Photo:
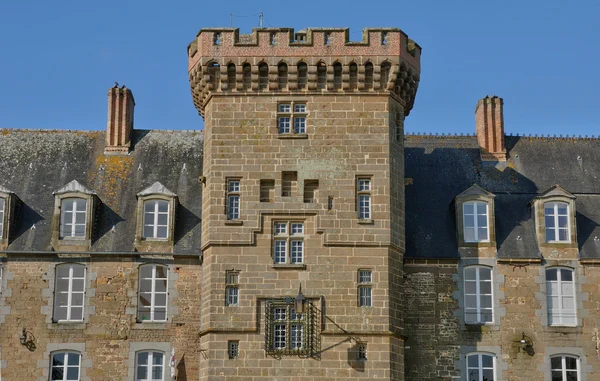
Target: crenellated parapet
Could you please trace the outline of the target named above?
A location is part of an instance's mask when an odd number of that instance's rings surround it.
[[[397,28],[364,28],[362,41],[350,41],[348,28],[328,28],[308,29],[294,33],[292,28],[255,28],[251,34],[239,34],[239,28],[212,28],[201,30],[188,48],[188,63],[189,77],[194,103],[200,114],[204,115],[204,106],[211,96],[220,93],[244,93],[272,95],[279,93],[335,93],[344,92],[377,93],[386,92],[403,103],[407,115],[413,105],[420,76],[420,47]]]

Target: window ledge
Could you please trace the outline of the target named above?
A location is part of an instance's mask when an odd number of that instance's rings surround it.
[[[277,269],[306,269],[306,264],[302,263],[300,264],[272,264],[271,267]]]
[[[147,321],[149,322],[138,322],[132,325],[131,329],[139,329],[160,330],[166,330],[170,329],[171,325],[170,322],[164,321],[166,322],[151,322]]]
[[[243,225],[243,221],[238,219],[234,220],[229,220],[225,221],[224,225],[231,225],[236,226]]]
[[[281,133],[276,137],[279,139],[308,139],[308,134],[304,133],[297,133],[299,134],[293,133]]]
[[[551,326],[547,326],[546,329],[548,332],[563,333],[582,333],[583,331],[581,326],[575,326],[557,325],[553,325]]]
[[[358,224],[366,225],[370,225],[374,224],[374,220],[372,219],[359,219],[358,222]]]
[[[82,330],[87,328],[87,324],[85,322],[81,321],[76,321],[72,322],[68,321],[62,321],[58,322],[54,322],[50,324],[48,324],[48,328],[54,330]]]

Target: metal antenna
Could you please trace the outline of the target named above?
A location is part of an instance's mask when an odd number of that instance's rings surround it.
[[[232,19],[233,15],[234,14],[230,13],[230,27],[232,27]]]
[[[259,14],[259,28],[263,28],[263,13],[262,10]]]

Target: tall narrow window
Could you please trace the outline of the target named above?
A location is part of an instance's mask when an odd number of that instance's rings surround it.
[[[381,90],[385,90],[387,88],[388,80],[389,82],[389,77],[391,66],[389,62],[385,62],[381,65],[380,80],[380,86]]]
[[[0,239],[4,238],[3,234],[5,211],[5,200],[4,198],[0,198]]]
[[[358,271],[358,307],[372,307],[372,270],[366,269],[362,269]]]
[[[87,200],[82,198],[66,198],[61,201],[61,213],[60,236],[61,239],[66,238],[77,238],[81,239],[85,238],[86,228],[86,220]]]
[[[282,172],[282,197],[290,197],[296,194],[297,190],[297,172]]]
[[[463,203],[463,222],[464,242],[489,242],[488,219],[488,205],[486,202],[476,201],[472,201]]]
[[[480,266],[471,266],[464,269],[464,290],[465,322],[468,324],[481,324],[493,322],[493,304],[492,281],[492,272],[491,268]]]
[[[349,89],[352,90],[356,90],[358,86],[358,68],[357,64],[353,62],[349,66]]]
[[[279,221],[274,223],[273,230],[273,259],[275,264],[302,264],[304,261],[304,226],[302,222],[283,222]]]
[[[579,381],[579,360],[577,357],[566,355],[560,355],[551,357],[551,381]]]
[[[495,356],[488,354],[475,353],[467,355],[467,381],[495,381]]]
[[[388,35],[387,32],[382,32],[381,37],[381,44],[383,45],[387,45],[387,39]]]
[[[552,268],[546,270],[546,284],[548,312],[548,325],[553,326],[558,326],[562,325],[573,326],[577,326],[577,319],[575,297],[575,287],[573,270],[565,268]]]
[[[239,341],[237,340],[229,340],[228,343],[228,358],[230,359],[234,359],[238,358],[239,354]]]
[[[213,88],[215,91],[219,89],[220,75],[220,66],[218,63],[214,62],[208,64],[208,71],[210,84],[212,84]]]
[[[288,81],[288,67],[286,63],[283,62],[278,65],[278,89],[283,90],[287,89]]]
[[[259,90],[266,90],[268,87],[269,78],[268,77],[268,70],[269,72],[268,65],[263,62],[259,64],[258,71],[259,76],[258,87]]]
[[[220,45],[221,43],[221,33],[217,32],[213,34],[213,44],[216,45]]]
[[[359,220],[367,220],[371,219],[371,178],[357,178],[357,202],[358,216]]]
[[[569,207],[567,203],[557,202],[548,202],[544,204],[544,211],[546,231],[546,242],[570,242],[569,212]]]
[[[236,220],[240,218],[240,180],[227,180],[227,220]]]
[[[260,202],[270,202],[274,201],[275,187],[275,181],[270,179],[269,180],[265,179],[261,179],[263,180],[260,180]]]
[[[365,90],[371,90],[373,87],[373,79],[374,81],[373,72],[373,65],[370,61],[365,64]]]
[[[239,306],[239,271],[226,271],[226,306]]]
[[[56,352],[52,354],[51,363],[50,380],[53,381],[80,380],[80,374],[81,354],[76,352]]]
[[[168,239],[168,234],[169,206],[169,202],[164,200],[149,200],[144,202],[144,218],[143,239]]]
[[[331,34],[329,32],[325,32],[324,35],[324,43],[325,45],[329,45],[331,42]]]
[[[83,321],[84,298],[85,292],[85,266],[80,264],[61,264],[56,266],[55,271],[54,306],[53,320],[56,322],[66,322]]]
[[[230,91],[235,90],[236,86],[236,68],[235,64],[231,63],[227,65],[227,70],[228,90]]]
[[[251,65],[248,63],[244,63],[242,67],[243,79],[243,90],[247,90],[251,89]]]
[[[142,351],[136,353],[135,365],[136,369],[135,374],[135,381],[163,381],[164,379],[165,356],[163,352],[155,351]]]
[[[298,78],[298,90],[302,90],[306,88],[307,84],[307,73],[308,69],[307,68],[307,64],[304,62],[300,62],[297,64]]]
[[[305,180],[304,185],[304,202],[307,203],[312,203],[316,202],[317,198],[317,192],[319,184],[318,180]]]
[[[334,73],[334,88],[338,90],[342,88],[342,64],[338,62],[336,62],[333,67]]]
[[[153,264],[139,266],[139,284],[138,317],[138,321],[159,322],[167,320],[167,299],[168,293],[167,289],[168,279],[168,266]]]
[[[319,62],[317,65],[317,88],[320,89],[326,89],[327,75],[327,71],[326,64],[323,62]]]
[[[276,39],[276,33],[270,33],[270,45],[275,45],[277,44]]]

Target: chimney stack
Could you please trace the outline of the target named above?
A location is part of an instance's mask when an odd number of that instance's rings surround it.
[[[496,96],[491,97],[487,96],[479,100],[475,111],[476,123],[476,133],[481,152],[481,157],[483,161],[506,161],[507,155],[505,144],[503,112],[503,99]]]
[[[133,128],[134,112],[135,103],[131,90],[123,86],[119,87],[117,82],[115,86],[110,89],[108,93],[108,119],[106,137],[106,142],[105,153],[128,153],[131,146],[131,137]]]

